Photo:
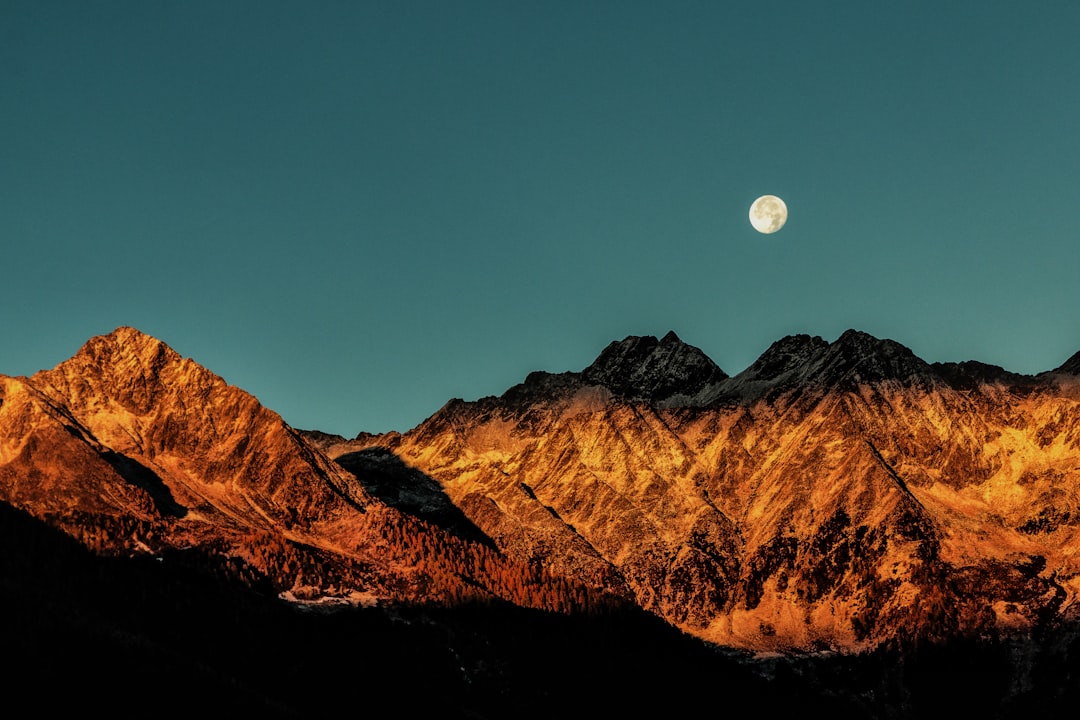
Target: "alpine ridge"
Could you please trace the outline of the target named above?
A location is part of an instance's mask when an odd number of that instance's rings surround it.
[[[462,519],[454,534],[416,514],[405,513],[369,494],[358,477],[331,459],[257,400],[156,339],[123,326],[109,335],[92,338],[73,358],[29,378],[0,377],[0,500],[46,521],[106,554],[206,552],[212,561],[249,576],[266,578],[285,598],[371,605],[382,600],[456,602],[472,598],[513,598],[523,605],[571,606],[588,595],[543,577],[541,569],[519,567],[496,553],[477,530]]]
[[[1072,669],[1080,642],[1080,352],[1054,370],[1028,377],[978,362],[926,363],[901,344],[850,329],[832,342],[807,335],[783,337],[733,377],[676,335],[630,337],[611,343],[581,372],[534,372],[499,396],[450,401],[409,432],[345,437],[295,429],[252,396],[133,327],[90,339],[72,359],[29,377],[0,376],[0,502],[62,531],[101,556],[169,562],[185,557],[298,606],[457,607],[477,601],[574,614],[637,608],[708,644],[761,654],[858,654],[961,641],[1005,643],[1012,659],[1005,695],[1036,686],[1039,669],[1053,666],[1070,693],[1080,681]]]
[[[1077,620],[1080,442],[1080,411],[1067,369],[1029,378],[976,362],[929,365],[901,344],[849,329],[832,343],[802,334],[779,340],[748,368],[732,377],[674,335],[630,338],[610,344],[583,373],[535,373],[500,397],[452,401],[411,432],[323,444],[330,455],[380,445],[437,481],[456,505],[505,552],[590,583],[614,583],[646,608],[688,632],[717,643],[761,651],[829,649],[851,651],[887,643],[965,635],[997,637]]]

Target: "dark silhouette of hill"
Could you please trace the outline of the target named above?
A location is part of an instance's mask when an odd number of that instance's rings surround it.
[[[504,603],[305,611],[281,602],[239,564],[198,553],[173,552],[161,558],[104,558],[21,511],[0,502],[0,588],[5,646],[7,702],[48,714],[108,707],[115,718],[166,710],[171,716],[191,712],[289,718],[378,707],[409,715],[470,718],[555,718],[650,712],[687,713],[706,707],[725,712],[741,706],[761,718],[792,714],[840,718],[989,717],[1019,718],[1060,711],[1080,701],[1076,661],[1080,640],[1064,634],[1054,650],[1034,656],[1027,689],[1003,704],[1015,648],[1003,643],[966,642],[880,650],[859,656],[826,655],[762,659],[715,648],[678,632],[655,617],[634,610],[568,615],[527,610]]]

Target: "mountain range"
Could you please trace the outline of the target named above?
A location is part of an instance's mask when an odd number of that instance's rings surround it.
[[[952,692],[956,707],[1019,716],[1080,698],[1080,352],[1044,374],[1022,375],[979,362],[926,363],[897,342],[850,330],[831,343],[809,335],[786,336],[734,377],[673,333],[612,341],[582,372],[534,372],[498,397],[450,401],[412,431],[349,438],[291,427],[258,400],[148,335],[125,326],[89,341],[72,359],[29,377],[0,376],[0,496],[7,532],[7,596],[55,598],[47,568],[65,562],[102,595],[102,576],[167,577],[175,599],[212,577],[216,604],[266,607],[251,617],[329,617],[346,628],[381,617],[377,635],[393,646],[393,625],[455,628],[445,613],[464,612],[470,619],[459,635],[481,637],[497,615],[506,634],[486,637],[494,655],[479,649],[451,670],[431,669],[449,703],[436,707],[478,717],[556,706],[566,676],[529,664],[543,689],[509,679],[524,663],[506,639],[540,623],[584,622],[549,634],[566,645],[541,654],[585,674],[612,658],[581,666],[582,638],[624,627],[651,639],[620,653],[665,678],[662,668],[634,653],[647,651],[686,677],[729,678],[731,692],[781,683],[798,691],[798,704],[853,716],[926,717],[926,704],[942,687],[926,667],[971,667],[970,692]],[[197,677],[202,666],[159,627],[183,624],[174,612],[141,629],[69,598],[47,613],[37,601],[17,605],[34,623],[9,629],[36,653],[40,633],[59,643],[55,612],[79,618],[82,635],[140,637]],[[251,692],[248,709],[311,710],[309,703],[216,666]],[[450,647],[427,636],[415,646],[428,656]],[[138,641],[104,643],[124,658]],[[28,670],[27,687],[46,681]],[[260,628],[303,621],[275,619]]]

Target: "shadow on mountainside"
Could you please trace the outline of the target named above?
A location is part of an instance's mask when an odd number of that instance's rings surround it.
[[[495,543],[479,528],[451,501],[437,481],[424,473],[410,466],[390,450],[382,447],[370,447],[358,451],[347,453],[336,458],[336,462],[355,476],[367,492],[394,508],[437,526],[463,539],[482,543],[494,549]]]
[[[167,485],[154,471],[132,458],[120,453],[109,450],[100,454],[125,481],[145,491],[150,497],[160,514],[177,518],[183,518],[187,513],[187,509],[176,501]]]

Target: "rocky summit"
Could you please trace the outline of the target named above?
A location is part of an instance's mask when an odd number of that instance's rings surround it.
[[[1080,606],[1080,353],[1051,371],[1028,377],[975,361],[928,364],[898,343],[850,330],[832,342],[802,334],[783,338],[734,377],[673,333],[612,341],[582,372],[535,372],[499,397],[451,401],[409,432],[348,438],[292,428],[255,398],[155,339],[128,327],[89,341],[72,359],[30,377],[0,377],[0,502],[74,538],[99,556],[166,561],[184,556],[296,605],[452,608],[479,601],[570,614],[637,608],[706,643],[760,654],[859,653],[953,641],[1008,643],[1012,653],[1076,659]],[[1012,668],[1009,688],[1030,687],[1034,661]],[[1072,687],[1080,676],[1063,670],[1061,683]]]

